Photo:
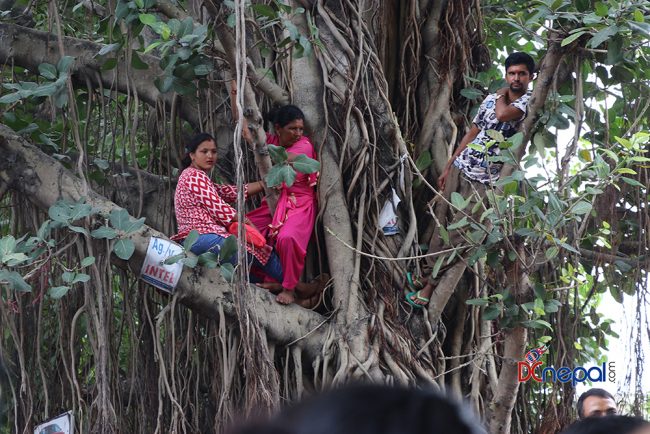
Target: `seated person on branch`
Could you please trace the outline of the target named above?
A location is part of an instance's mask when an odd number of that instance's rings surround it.
[[[174,200],[178,231],[171,239],[180,242],[186,238],[193,229],[200,234],[189,250],[197,255],[208,251],[218,255],[227,238],[234,232],[232,225],[237,223],[237,211],[229,203],[236,202],[237,186],[216,184],[210,178],[210,174],[217,161],[217,149],[214,138],[206,133],[199,133],[185,145],[186,155],[183,163],[185,167],[178,180]],[[280,257],[267,242],[263,239],[245,243],[249,261],[252,266],[271,278],[281,282],[285,276]],[[313,283],[296,282],[295,288],[298,296],[297,304],[312,309],[314,293],[322,288],[322,283],[318,281]],[[248,196],[262,192],[265,184],[261,181],[244,184],[244,195]],[[247,232],[255,232],[262,238],[252,221],[246,216],[244,223],[248,225]],[[220,258],[221,261],[237,265],[237,255],[233,254],[230,258]],[[251,281],[255,280],[253,275]]]
[[[509,55],[505,61],[505,80],[508,86],[500,89],[496,92],[487,96],[482,103],[469,131],[465,134],[456,150],[446,164],[442,173],[438,179],[439,190],[443,192],[444,197],[448,199],[455,190],[464,198],[473,198],[465,209],[467,213],[457,211],[446,221],[440,221],[445,225],[459,222],[464,217],[469,216],[477,221],[482,210],[474,205],[483,200],[488,186],[498,180],[502,164],[490,161],[491,157],[499,154],[499,146],[488,134],[489,130],[499,131],[506,140],[515,134],[527,113],[527,107],[531,94],[527,87],[532,80],[535,67],[533,58],[526,53],[516,52]],[[408,274],[409,287],[414,291],[407,294],[406,301],[415,307],[421,308],[427,305],[434,290],[437,276],[441,276],[443,272],[439,270],[435,277],[430,273],[439,256],[427,256],[427,269],[429,276],[425,284]],[[448,234],[449,241],[447,246],[440,237],[440,229],[436,228],[429,247],[429,253],[436,253],[445,248],[462,246],[465,241],[461,230],[450,230]],[[477,216],[471,215],[471,210],[478,208]],[[471,144],[479,146],[467,146]],[[447,268],[453,264],[447,264]]]

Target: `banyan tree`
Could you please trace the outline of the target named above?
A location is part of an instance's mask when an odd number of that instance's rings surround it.
[[[284,403],[346,382],[365,381],[438,388],[468,403],[492,433],[552,433],[572,421],[573,383],[518,381],[517,364],[530,349],[545,345],[544,364],[560,367],[603,363],[614,330],[597,309],[607,293],[622,304],[624,297],[636,300],[630,343],[631,366],[616,368],[629,410],[643,413],[642,375],[648,263],[648,106],[650,11],[645,2],[624,0],[448,1],[305,0],[221,1],[121,0],[43,1],[1,0],[0,5],[0,280],[1,432],[29,433],[41,421],[72,410],[79,432],[219,432],[244,415],[275,410]],[[315,309],[279,305],[268,292],[248,283],[245,272],[225,273],[216,263],[183,255],[184,271],[173,294],[157,290],[137,277],[151,237],[166,239],[176,231],[172,199],[187,138],[202,130],[215,135],[220,153],[214,180],[234,184],[276,175],[264,138],[264,112],[289,102],[302,108],[320,160],[319,212],[303,278],[332,275],[322,301]],[[484,97],[503,85],[503,58],[511,51],[526,51],[538,61],[529,112],[520,132],[507,141],[495,134],[505,164],[498,187],[486,200],[480,220],[465,219],[468,249],[444,258],[428,246],[444,212],[465,207],[463,197],[441,197],[435,182]],[[418,310],[405,303],[406,275],[445,269],[427,309]],[[399,234],[387,235],[378,221],[385,204],[398,215]],[[242,140],[242,128],[250,128],[252,143]],[[240,213],[257,205],[249,199]]]

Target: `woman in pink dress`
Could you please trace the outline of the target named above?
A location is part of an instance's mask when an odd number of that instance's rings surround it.
[[[261,206],[246,215],[252,222],[273,245],[282,265],[283,277],[281,281],[282,288],[275,300],[282,304],[290,304],[296,301],[295,291],[304,267],[307,247],[312,234],[317,212],[317,197],[315,189],[318,173],[306,174],[296,172],[295,181],[291,187],[282,184],[276,209],[272,216],[265,199]],[[269,114],[270,121],[274,124],[275,135],[267,133],[267,143],[285,148],[290,162],[301,154],[313,159],[317,157],[313,146],[309,139],[303,135],[304,127],[304,114],[297,106],[286,105]]]

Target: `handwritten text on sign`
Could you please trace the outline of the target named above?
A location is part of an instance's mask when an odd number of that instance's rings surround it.
[[[172,293],[180,278],[183,266],[180,262],[174,264],[166,265],[163,263],[168,257],[179,254],[183,251],[182,247],[170,241],[161,238],[151,237],[145,259],[141,271],[141,278],[150,284],[165,291]]]

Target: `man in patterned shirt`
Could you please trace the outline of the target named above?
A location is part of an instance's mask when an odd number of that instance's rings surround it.
[[[531,93],[527,88],[533,77],[535,63],[530,55],[520,52],[514,52],[507,57],[505,63],[506,74],[505,78],[507,86],[486,97],[473,121],[471,129],[465,134],[456,150],[445,166],[438,180],[439,189],[444,192],[444,197],[449,198],[452,192],[458,191],[463,198],[472,198],[469,205],[465,207],[466,213],[456,212],[449,221],[449,225],[458,222],[472,210],[477,202],[482,201],[486,190],[486,186],[498,180],[502,164],[489,159],[499,153],[499,145],[487,134],[491,129],[500,132],[506,140],[515,134],[527,113],[527,107]],[[406,299],[413,307],[421,308],[427,305],[434,288],[434,281],[440,271],[430,276],[425,285],[418,290],[422,285],[409,275],[409,284],[414,291],[407,294]],[[438,227],[435,229],[429,248],[430,253],[441,251],[445,244],[454,247],[463,243],[463,234],[458,231],[449,231],[449,241],[443,244]],[[432,263],[427,264],[430,270],[434,269],[438,257],[428,258]]]

